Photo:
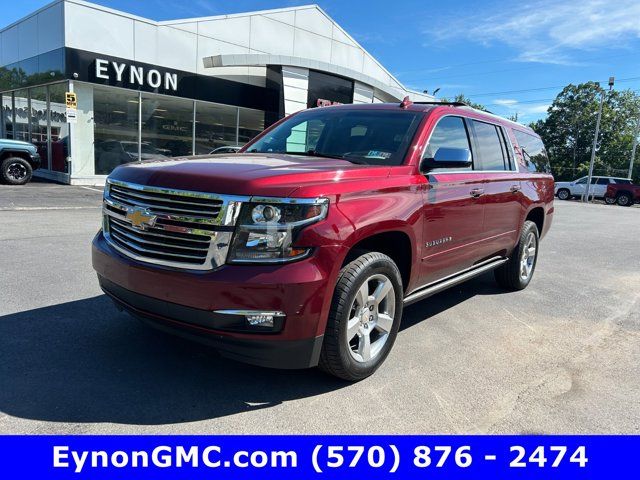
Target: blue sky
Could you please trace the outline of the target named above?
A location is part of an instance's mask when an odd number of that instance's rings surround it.
[[[617,78],[616,88],[640,91],[640,0],[543,0],[515,1],[351,0],[315,1],[406,86],[418,90],[441,88],[438,97],[463,93],[499,115],[519,114],[521,121],[526,122],[542,117],[546,109],[563,85],[591,80],[605,82],[611,74]],[[308,4],[314,1],[270,0],[237,0],[233,2],[216,0],[96,0],[100,4],[157,20],[213,15]],[[18,2],[3,2],[3,19],[6,25],[45,4],[47,0],[22,0]]]

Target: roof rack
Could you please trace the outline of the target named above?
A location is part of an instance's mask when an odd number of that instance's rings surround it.
[[[421,101],[417,102],[412,102],[416,104],[435,105],[444,105],[462,107],[466,107],[471,109],[481,111],[492,115],[496,115],[494,113],[486,109],[478,109],[467,104],[463,102],[459,102],[453,101],[454,102],[444,101]]]
[[[445,101],[418,101],[414,102],[410,100],[407,95],[400,104],[400,108],[407,109],[411,104],[422,105],[440,105],[460,107],[465,107],[470,109],[484,112],[493,115],[497,115],[492,112],[486,109],[477,109],[463,102],[451,101],[453,102]]]
[[[462,107],[463,106],[471,108],[473,108],[463,102],[459,102],[439,101],[418,101],[412,103],[416,104],[435,105],[441,105],[458,106]]]

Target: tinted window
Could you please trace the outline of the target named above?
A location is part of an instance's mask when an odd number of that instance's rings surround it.
[[[477,121],[473,121],[476,142],[477,146],[477,156],[482,170],[506,170],[505,161],[503,154],[503,147],[497,127],[491,124]]]
[[[610,183],[609,178],[598,178],[596,183],[599,185],[607,185]]]
[[[433,158],[439,148],[462,148],[470,150],[469,141],[464,121],[461,117],[449,116],[441,118],[432,133],[428,144],[424,154],[424,158]]]
[[[339,108],[316,108],[290,117],[247,148],[247,152],[276,153],[285,153],[312,156],[324,156],[343,159],[355,163],[378,165],[400,165],[403,161],[422,116],[420,112],[379,110],[350,110]]]
[[[632,184],[632,180],[626,179],[616,179],[613,181],[617,184]]]
[[[329,74],[310,70],[308,80],[308,89],[307,108],[319,107],[321,103],[338,104],[343,104],[352,103],[353,97],[354,82],[346,79]]]
[[[505,163],[507,170],[512,170],[514,163],[514,159],[512,158],[511,142],[506,133],[502,127],[498,127],[499,136],[501,141],[501,145],[503,149],[503,155],[505,159]]]
[[[578,184],[585,184],[587,183],[587,179],[588,178],[585,177],[581,178],[574,183]]]
[[[549,159],[543,143],[541,139],[533,135],[523,132],[514,130],[515,135],[523,155],[525,163],[529,171],[538,172],[550,173]]]

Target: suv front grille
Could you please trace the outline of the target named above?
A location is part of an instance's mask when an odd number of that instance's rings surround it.
[[[234,227],[242,202],[248,201],[248,197],[230,196],[145,186],[111,180],[108,181],[104,197],[104,220],[103,229],[105,238],[118,252],[140,261],[172,267],[203,270],[216,268],[225,262]]]

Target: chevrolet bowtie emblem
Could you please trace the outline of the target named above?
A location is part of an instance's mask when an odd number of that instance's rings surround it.
[[[144,230],[147,227],[153,227],[157,219],[157,216],[150,213],[146,209],[142,208],[133,208],[127,212],[126,217],[131,223],[133,227],[139,228]]]

